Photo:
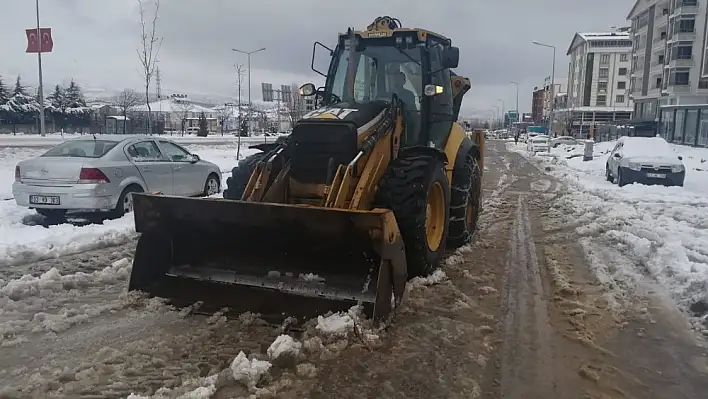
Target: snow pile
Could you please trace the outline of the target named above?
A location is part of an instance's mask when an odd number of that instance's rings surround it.
[[[273,360],[280,358],[284,356],[296,358],[298,357],[300,353],[302,348],[302,344],[294,340],[291,336],[284,334],[277,336],[275,341],[271,344],[267,350],[267,355]]]
[[[91,273],[82,272],[67,274],[63,274],[54,268],[38,276],[27,275],[5,282],[0,281],[0,346],[13,346],[24,342],[23,333],[46,331],[56,333],[66,331],[74,325],[86,322],[108,312],[112,312],[130,305],[129,299],[120,297],[132,268],[132,263],[127,259],[121,259],[102,269]]]
[[[250,360],[242,350],[233,360],[230,366],[232,377],[237,381],[245,385],[250,389],[254,389],[264,376],[268,372],[272,366],[271,362],[256,359],[252,357]]]
[[[313,282],[322,283],[326,280],[318,275],[312,273],[309,273],[305,274],[300,274],[298,278],[301,280],[311,282]]]
[[[415,277],[409,281],[409,285],[413,287],[428,286],[439,284],[446,280],[447,280],[447,276],[445,272],[441,269],[437,269],[432,273],[425,277]]]
[[[346,338],[354,330],[355,324],[354,317],[349,313],[338,312],[327,316],[318,316],[317,321],[316,330],[323,335],[327,337]]]
[[[708,158],[708,150],[672,145],[674,151],[681,156],[686,167],[685,187],[647,186],[636,184],[620,187],[605,180],[605,165],[615,141],[595,144],[593,161],[582,162],[582,157],[569,157],[564,155],[576,151],[582,153],[582,149],[564,145],[552,151],[553,158],[532,157],[511,143],[506,146],[527,157],[552,175],[567,183],[569,189],[554,205],[551,214],[575,228],[585,252],[601,283],[620,299],[631,299],[632,294],[642,294],[655,287],[656,282],[685,312],[698,302],[708,301],[708,186],[704,185],[708,178],[705,163]]]
[[[173,389],[162,387],[156,391],[154,395],[150,396],[137,395],[132,393],[125,398],[128,399],[170,399],[174,398],[181,399],[209,399],[216,393],[217,389],[216,385],[218,378],[218,374],[189,381],[187,381],[180,387],[176,389]],[[184,392],[185,389],[189,389],[190,391]]]

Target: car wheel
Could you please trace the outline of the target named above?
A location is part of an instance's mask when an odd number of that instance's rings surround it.
[[[610,166],[606,164],[606,180],[609,182],[613,183],[614,181],[614,179],[610,171],[609,167]]]
[[[623,174],[621,168],[618,168],[618,170],[617,183],[619,187],[622,187],[628,184],[630,183],[624,179],[626,178],[623,178]]]
[[[142,188],[136,185],[132,185],[125,188],[121,194],[111,216],[114,218],[119,218],[133,211],[133,200],[132,193],[138,193],[143,192]]]
[[[48,209],[36,208],[37,213],[44,217],[46,224],[60,224],[66,221],[66,215],[67,211],[62,209]]]
[[[204,188],[203,195],[205,196],[209,196],[217,194],[220,192],[220,183],[218,177],[212,173],[207,178]]]

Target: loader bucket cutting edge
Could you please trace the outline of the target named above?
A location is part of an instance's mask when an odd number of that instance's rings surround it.
[[[141,233],[137,246],[128,290],[141,290],[151,295],[169,299],[175,305],[180,306],[202,301],[206,307],[215,308],[227,307],[233,312],[250,312],[273,316],[291,316],[309,318],[331,311],[342,311],[360,303],[367,316],[380,320],[386,318],[392,310],[392,294],[396,299],[394,306],[400,302],[407,277],[403,245],[393,213],[389,210],[357,211],[304,206],[211,199],[200,199],[135,193],[133,197],[136,232]]]

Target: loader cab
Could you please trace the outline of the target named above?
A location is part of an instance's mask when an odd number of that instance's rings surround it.
[[[325,86],[316,92],[322,97],[322,106],[362,110],[361,115],[375,115],[390,104],[394,93],[403,103],[406,128],[403,145],[408,146],[421,146],[443,148],[455,119],[453,96],[450,77],[450,68],[456,68],[460,57],[458,49],[451,46],[449,39],[423,30],[397,29],[392,30],[360,32],[350,31],[339,36],[339,42],[333,51],[318,43],[314,44],[316,51],[318,45],[331,51],[331,60],[327,74],[319,72],[326,77]],[[304,85],[304,94],[315,94],[313,85]]]

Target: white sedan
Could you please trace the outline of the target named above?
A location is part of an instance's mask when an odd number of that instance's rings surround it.
[[[534,153],[539,152],[547,152],[549,148],[549,143],[550,137],[546,135],[535,135],[537,136],[530,137],[527,142],[527,151]]]
[[[578,144],[578,140],[571,136],[558,136],[560,137],[553,138],[551,141],[551,145],[554,149],[560,145],[574,145]]]
[[[683,186],[686,172],[682,159],[662,137],[624,137],[620,138],[611,152],[606,164],[606,179],[611,182],[615,182],[620,186],[634,183],[647,184],[658,184],[666,186]]]
[[[20,206],[33,209],[53,222],[63,221],[67,213],[95,214],[106,213],[113,217],[118,217],[132,211],[132,192],[160,192],[167,195],[189,196],[212,195],[220,192],[221,176],[219,166],[201,159],[171,140],[162,137],[107,135],[103,136],[87,136],[66,141],[52,148],[38,157],[22,161],[16,165],[15,180],[12,188],[15,201]]]

